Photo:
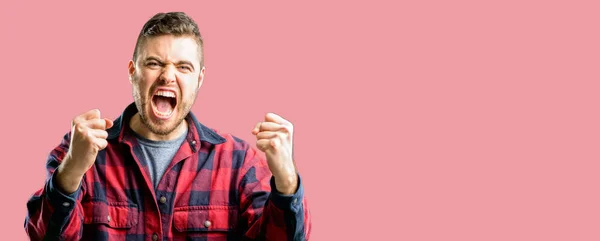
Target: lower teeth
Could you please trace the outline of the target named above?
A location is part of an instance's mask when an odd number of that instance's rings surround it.
[[[157,110],[157,114],[161,116],[169,116],[172,112],[172,110],[170,110],[167,112],[161,112]]]

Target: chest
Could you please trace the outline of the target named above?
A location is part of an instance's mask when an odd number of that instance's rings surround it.
[[[214,149],[188,150],[178,150],[155,188],[148,170],[148,161],[137,156],[134,149],[125,147],[117,148],[107,148],[99,154],[93,167],[85,175],[85,192],[82,202],[85,225],[91,230],[106,232],[114,232],[118,231],[129,234],[142,234],[155,233],[160,236],[212,231],[221,232],[232,232],[238,219],[240,172],[245,153],[238,151],[222,151]]]

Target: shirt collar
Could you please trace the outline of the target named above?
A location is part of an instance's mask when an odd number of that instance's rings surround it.
[[[188,136],[193,135],[193,139],[210,143],[214,145],[223,143],[227,140],[218,134],[216,132],[200,123],[191,111],[189,113],[186,117],[188,124]],[[107,130],[108,134],[108,139],[112,139],[119,138],[119,141],[122,141],[122,134],[125,130],[130,129],[128,125],[129,121],[138,111],[135,103],[131,103],[124,111],[114,122],[114,126]],[[200,145],[199,141],[197,144],[195,145]],[[196,133],[193,131],[196,130]]]

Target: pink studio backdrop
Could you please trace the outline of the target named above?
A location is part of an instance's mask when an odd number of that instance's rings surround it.
[[[313,216],[312,240],[600,240],[600,80],[600,18],[598,1],[361,1],[319,1],[301,2],[259,1],[219,2],[211,1],[167,2],[78,3],[3,1],[0,5],[1,130],[0,204],[2,240],[27,240],[23,227],[28,197],[44,184],[46,155],[58,144],[74,116],[97,107],[105,117],[116,118],[132,100],[126,69],[138,32],[146,20],[158,11],[185,11],[197,20],[205,40],[206,79],[193,110],[204,124],[254,142],[250,129],[270,111],[280,114],[296,125],[295,151]]]

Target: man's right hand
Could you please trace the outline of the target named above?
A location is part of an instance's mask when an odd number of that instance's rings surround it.
[[[68,194],[75,192],[78,188],[84,175],[87,171],[94,163],[98,152],[106,147],[108,143],[106,139],[108,136],[107,129],[113,126],[113,120],[100,118],[100,112],[97,108],[84,113],[74,118],[72,122],[70,145],[68,152],[57,169],[56,179],[56,183],[61,190]]]

